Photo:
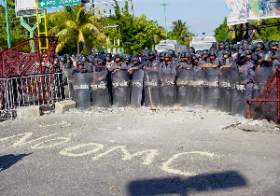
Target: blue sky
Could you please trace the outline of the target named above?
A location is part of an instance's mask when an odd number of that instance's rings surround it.
[[[164,16],[163,7],[161,6],[162,2],[167,4],[167,23],[169,29],[171,27],[172,21],[180,19],[186,22],[190,28],[193,33],[198,34],[205,32],[210,35],[213,35],[213,30],[223,21],[224,17],[228,14],[228,10],[223,0],[133,0],[134,3],[135,13],[137,15],[145,14],[149,18],[156,21],[161,25],[164,26]],[[3,0],[0,0],[0,4],[1,4]]]
[[[163,9],[161,5],[163,3],[167,3],[167,20],[168,26],[170,29],[172,21],[180,19],[186,22],[190,28],[193,33],[198,34],[205,32],[210,35],[213,35],[213,30],[222,22],[224,18],[229,12],[223,0],[134,0],[135,13],[136,15],[145,14],[150,18],[157,21],[160,25],[164,26],[164,14]]]

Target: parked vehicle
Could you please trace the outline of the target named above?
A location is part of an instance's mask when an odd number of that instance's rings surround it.
[[[216,41],[215,37],[211,36],[196,36],[198,37],[193,37],[192,42],[191,40],[190,46],[194,48],[196,51],[201,50],[209,50],[214,43],[216,43]]]
[[[172,50],[176,52],[174,53],[179,53],[186,50],[187,48],[187,47],[182,45],[176,40],[161,40],[163,41],[159,41],[161,42],[155,46],[155,50],[159,53],[164,52],[168,52],[166,51]]]

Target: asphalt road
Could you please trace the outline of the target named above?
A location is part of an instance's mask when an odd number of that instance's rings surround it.
[[[90,196],[131,195],[151,196],[160,195],[251,195],[280,196],[280,137],[279,132],[266,132],[264,127],[264,132],[245,132],[233,126],[237,123],[245,120],[219,112],[202,110],[198,108],[185,108],[165,109],[158,111],[152,111],[146,108],[136,110],[132,109],[115,109],[104,111],[79,112],[72,111],[64,115],[50,115],[27,121],[14,120],[0,123],[0,196],[38,196],[45,195],[58,196],[71,195],[76,196],[83,195]]]

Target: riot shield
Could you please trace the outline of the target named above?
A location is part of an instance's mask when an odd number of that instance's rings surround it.
[[[111,73],[112,86],[113,104],[113,106],[120,107],[125,107],[129,105],[130,103],[130,96],[131,92],[130,87],[130,82],[129,75],[127,71],[128,70],[116,70]]]
[[[206,90],[205,85],[206,77],[205,70],[201,68],[196,68],[194,72],[194,80],[192,84],[193,86],[193,97],[194,95],[193,101],[195,105],[201,105],[205,104],[205,102],[206,96],[205,98]]]
[[[92,75],[89,73],[75,73],[73,76],[73,85],[74,93],[73,98],[76,103],[78,109],[84,110],[89,108],[91,105],[91,98],[90,85],[92,82]]]
[[[158,107],[160,104],[160,98],[159,79],[159,75],[158,71],[151,71],[145,70],[144,83],[144,100],[145,106],[150,107]]]
[[[108,72],[105,67],[104,69],[95,70],[97,71],[93,72],[93,81],[91,85],[92,97],[92,105],[98,107],[110,107],[111,105],[110,96],[108,86],[108,82],[107,78],[108,76]]]
[[[229,67],[230,68],[225,67],[220,70],[219,85],[219,95],[220,93],[219,105],[218,107],[221,111],[230,113],[231,112],[232,98],[232,91],[230,78],[232,69]]]
[[[64,93],[67,99],[68,98],[73,98],[74,94],[73,83],[73,74],[72,76],[73,69],[71,68],[64,68],[63,71],[63,81],[64,89]]]
[[[217,109],[218,109],[219,99],[219,79],[220,69],[216,68],[207,68],[206,70],[205,68],[207,82],[206,91],[205,98],[206,96],[205,103],[206,101],[205,105],[210,108]]]
[[[240,74],[237,69],[234,69],[233,71],[232,69],[231,82],[233,84],[232,89],[232,102],[231,113],[235,115],[237,114],[240,115],[244,116],[245,112],[246,100],[245,101],[246,93],[246,86],[242,83],[245,79],[244,75]]]
[[[176,82],[177,88],[177,103],[182,106],[188,106],[192,104],[193,104],[193,87],[191,84],[191,83],[194,79],[194,70],[192,69],[188,69],[182,68],[177,71],[177,78]]]
[[[138,70],[133,73],[131,81],[131,105],[134,107],[141,107],[143,95],[143,89],[144,71],[142,70]]]
[[[176,89],[175,82],[176,74],[174,74],[170,71],[163,73],[160,75],[160,82],[161,84],[160,89],[161,105],[164,106],[173,106],[176,102]]]

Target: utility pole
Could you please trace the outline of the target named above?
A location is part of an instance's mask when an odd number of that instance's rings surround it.
[[[7,40],[7,44],[8,48],[11,48],[12,36],[11,38],[10,23],[9,13],[9,9],[8,5],[7,0],[4,0],[5,17],[6,27]]]
[[[167,39],[168,35],[167,32],[168,34],[167,23],[167,15],[166,10],[167,4],[166,3],[162,3],[161,6],[163,6],[164,11],[165,23],[166,39]]]

